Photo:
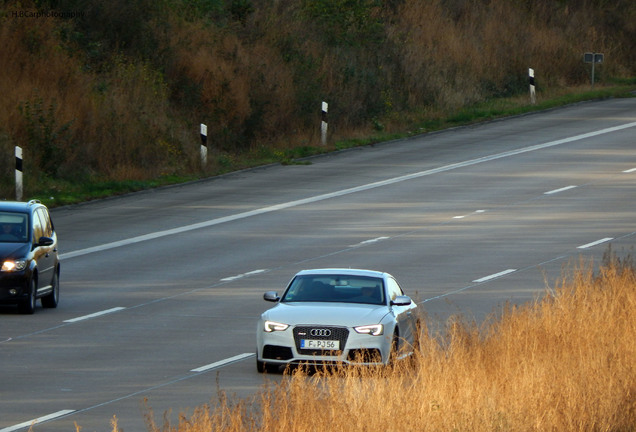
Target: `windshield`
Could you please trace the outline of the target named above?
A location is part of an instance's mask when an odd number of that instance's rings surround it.
[[[385,304],[384,286],[383,280],[379,278],[360,276],[338,275],[304,275],[294,278],[281,301],[284,302],[331,302],[352,303],[373,304],[380,305]]]
[[[8,212],[0,212],[0,242],[28,242],[27,221],[27,214]]]

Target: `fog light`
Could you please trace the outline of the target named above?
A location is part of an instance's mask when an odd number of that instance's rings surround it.
[[[10,295],[15,295],[17,294],[17,290],[15,289],[10,289],[9,292]]]

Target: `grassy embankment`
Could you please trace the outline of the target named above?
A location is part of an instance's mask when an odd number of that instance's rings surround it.
[[[597,273],[592,271],[592,263],[579,262],[555,287],[547,288],[543,297],[525,305],[508,307],[501,316],[495,317],[478,327],[458,319],[450,321],[443,334],[425,336],[412,363],[404,363],[388,369],[351,368],[333,373],[308,374],[298,370],[278,384],[267,385],[253,400],[233,400],[221,394],[218,401],[198,407],[189,413],[181,413],[177,422],[155,423],[152,412],[147,413],[147,428],[151,432],[335,431],[485,431],[636,431],[636,270],[632,258],[619,259],[609,252]],[[113,432],[119,431],[115,417],[112,422]]]
[[[60,205],[165,184],[206,177],[246,167],[275,162],[290,163],[303,156],[581,100],[624,95],[636,86],[636,3],[631,0],[602,1],[486,0],[449,1],[303,0],[294,3],[256,0],[111,0],[12,0],[0,3],[0,199],[14,197],[14,146],[24,149],[25,198],[38,197],[50,205]],[[586,51],[604,52],[606,62],[596,67],[596,91],[590,93],[590,66],[581,60]],[[199,123],[207,123],[210,147],[207,166],[202,167],[199,158]],[[320,102],[329,102],[329,145],[320,146]],[[527,82],[528,66],[536,70],[538,105],[530,107]],[[76,14],[65,18],[34,15],[49,10]]]

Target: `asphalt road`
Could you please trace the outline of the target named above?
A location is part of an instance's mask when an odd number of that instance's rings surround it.
[[[281,376],[257,374],[254,359],[256,319],[269,305],[261,299],[266,290],[281,290],[299,269],[323,267],[359,267],[391,272],[426,311],[435,329],[455,313],[480,321],[509,301],[520,303],[533,299],[560,276],[563,267],[582,258],[600,262],[609,245],[620,255],[631,253],[636,242],[636,99],[620,99],[589,103],[313,158],[310,165],[270,166],[195,183],[53,210],[62,255],[61,300],[56,310],[37,309],[34,316],[21,316],[13,308],[0,308],[0,432],[23,430],[37,418],[36,431],[75,431],[75,423],[85,432],[110,432],[113,415],[125,432],[145,431],[144,404],[151,408],[159,425],[166,410],[171,410],[170,418],[218,398],[219,392],[246,398]]]

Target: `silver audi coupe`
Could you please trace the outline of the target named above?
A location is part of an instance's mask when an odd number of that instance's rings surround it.
[[[417,305],[410,297],[406,296],[393,276],[384,272],[353,269],[316,269],[301,271],[293,277],[282,296],[272,290],[264,294],[264,300],[277,304],[262,314],[257,327],[257,368],[259,372],[279,370],[281,366],[296,364],[321,365],[338,363],[372,365],[388,364],[393,358],[400,358],[411,355],[419,337]]]

